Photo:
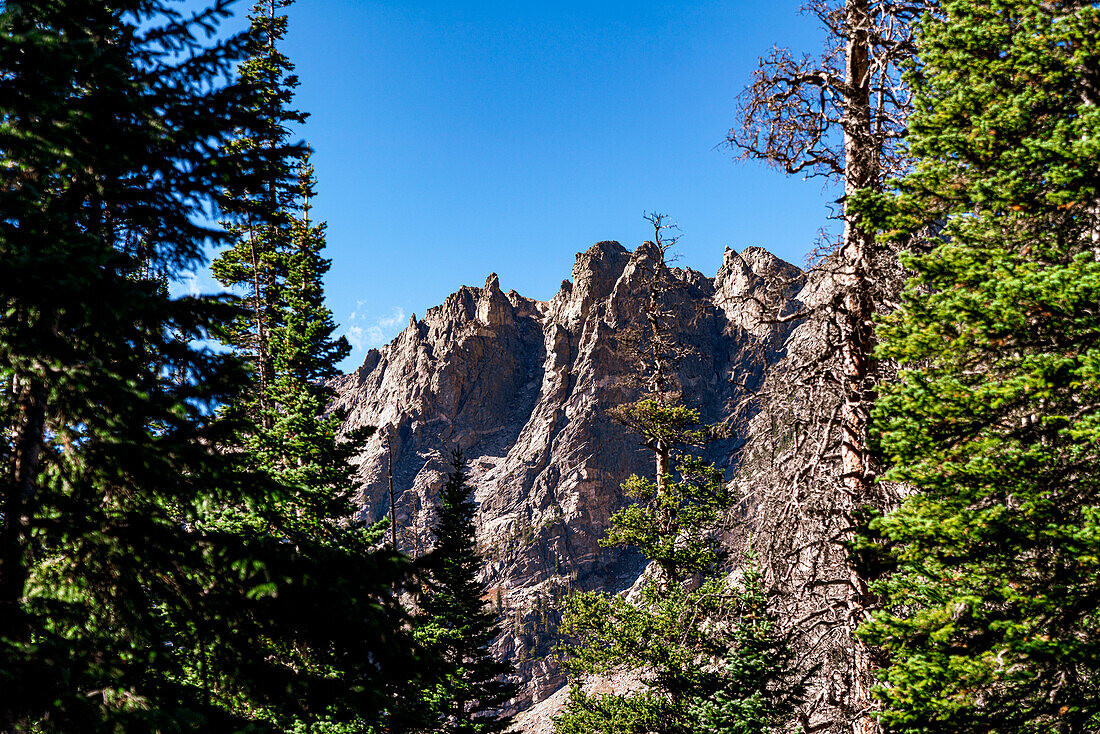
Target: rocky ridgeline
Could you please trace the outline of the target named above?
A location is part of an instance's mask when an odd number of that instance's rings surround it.
[[[505,631],[497,651],[515,662],[525,685],[517,706],[520,710],[549,696],[565,682],[550,656],[559,598],[571,589],[624,590],[636,580],[643,566],[638,555],[598,546],[611,514],[625,503],[620,483],[631,474],[653,475],[652,457],[629,431],[610,420],[606,409],[637,397],[625,378],[631,369],[618,341],[625,328],[639,323],[645,296],[645,267],[658,253],[648,242],[632,253],[615,242],[600,242],[577,256],[572,275],[548,303],[501,290],[495,273],[480,288],[463,286],[380,350],[370,350],[361,368],[336,380],[337,406],[347,411],[347,428],[370,425],[380,428],[360,458],[361,502],[365,519],[376,520],[389,512],[388,467],[392,456],[399,544],[407,552],[418,555],[430,548],[435,505],[452,448],[460,448],[467,458],[478,504],[477,527],[491,601],[506,613]],[[679,321],[681,339],[695,349],[678,370],[687,402],[708,422],[727,421],[781,353],[787,327],[760,322],[761,301],[778,298],[793,301],[800,287],[801,271],[758,247],[737,252],[728,249],[715,279],[689,269],[672,270],[683,287],[670,291],[667,305]],[[728,469],[741,437],[735,436],[709,448],[710,458]]]

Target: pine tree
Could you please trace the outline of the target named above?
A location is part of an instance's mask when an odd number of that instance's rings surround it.
[[[499,613],[488,606],[488,589],[477,579],[482,563],[475,541],[473,490],[468,483],[464,457],[456,449],[452,455],[451,469],[440,495],[441,503],[434,531],[435,543],[427,564],[429,580],[419,599],[419,612],[414,625],[415,637],[448,667],[439,683],[425,691],[416,705],[424,715],[423,730],[442,733],[465,734],[485,734],[504,731],[511,721],[497,713],[518,690],[508,678],[513,672],[511,666],[494,658],[490,646],[499,633]]]
[[[886,721],[900,732],[1100,732],[1100,428],[1100,313],[1097,141],[1100,137],[1100,11],[1093,2],[952,1],[921,24],[910,145],[918,164],[890,202],[868,198],[868,212],[885,203],[884,228],[910,232],[931,219],[945,223],[940,242],[930,254],[909,261],[916,274],[901,309],[884,327],[884,355],[905,363],[902,383],[886,392],[876,418],[891,478],[909,483],[916,492],[900,509],[877,524],[899,568],[882,587],[889,607],[865,627],[866,638],[885,647],[892,660],[882,687]]]
[[[727,642],[729,651],[726,655],[721,688],[706,698],[697,698],[693,703],[693,713],[698,722],[699,731],[705,734],[778,734],[787,730],[797,704],[805,693],[805,687],[794,671],[794,656],[787,637],[780,629],[776,613],[770,606],[762,575],[754,560],[749,558],[743,571]]]
[[[226,154],[255,161],[258,177],[229,188],[220,206],[227,218],[223,225],[232,237],[230,247],[221,252],[212,265],[213,273],[224,286],[243,289],[246,309],[223,333],[222,339],[250,361],[256,374],[248,401],[238,406],[258,424],[269,428],[276,412],[269,396],[275,379],[271,342],[273,330],[280,326],[279,301],[295,231],[294,215],[301,194],[297,179],[297,167],[303,153],[302,146],[291,143],[291,126],[304,123],[309,115],[291,107],[297,82],[292,63],[278,48],[288,29],[288,17],[278,11],[291,5],[294,0],[257,0],[251,9],[246,58],[237,68],[239,83],[252,91],[250,103],[258,122],[243,130],[226,146]]]
[[[291,5],[291,0],[258,0],[251,11],[247,60],[238,69],[239,82],[251,90],[250,108],[260,122],[257,130],[247,129],[225,148],[229,157],[250,157],[262,162],[260,185],[229,189],[223,203],[232,244],[215,261],[214,271],[224,285],[245,287],[244,308],[240,319],[223,333],[223,340],[254,367],[246,389],[223,407],[223,419],[238,429],[235,457],[247,469],[258,472],[279,489],[273,503],[263,507],[240,506],[218,518],[218,528],[249,538],[293,581],[266,605],[269,623],[259,657],[272,662],[288,696],[268,703],[266,715],[283,726],[317,732],[330,725],[367,726],[417,668],[411,648],[404,643],[403,616],[394,591],[407,563],[396,555],[375,549],[380,533],[356,521],[354,468],[350,463],[373,428],[338,437],[343,415],[327,410],[335,394],[326,384],[350,349],[346,339],[334,337],[336,326],[324,300],[323,278],[331,264],[324,258],[325,224],[311,221],[311,206],[316,182],[307,147],[289,144],[290,124],[305,122],[307,115],[291,108],[296,85],[292,63],[278,48],[287,31],[287,15],[277,12]],[[395,667],[380,675],[396,650],[402,653],[400,674]]]
[[[654,229],[654,241],[644,243],[634,255],[634,264],[644,273],[645,304],[640,315],[644,323],[626,327],[621,338],[623,354],[636,368],[626,382],[642,392],[638,400],[613,407],[607,412],[615,420],[640,435],[643,445],[654,454],[655,472],[653,481],[633,475],[622,486],[626,494],[637,502],[614,514],[608,534],[600,543],[606,547],[636,547],[649,560],[657,564],[663,575],[662,583],[680,583],[691,577],[713,570],[719,555],[717,546],[707,534],[724,509],[733,504],[720,473],[711,465],[685,454],[685,449],[704,445],[724,435],[724,428],[701,424],[698,412],[686,406],[677,378],[678,365],[693,352],[677,338],[679,315],[670,300],[683,285],[669,269],[668,254],[680,237],[668,235],[679,227],[668,222],[667,215],[654,212],[645,216]],[[678,473],[681,481],[674,481],[673,469]]]
[[[4,213],[0,236],[0,378],[3,382],[0,496],[0,729],[22,731],[136,731],[243,728],[245,721],[209,697],[205,676],[239,677],[241,692],[255,682],[239,665],[248,655],[246,607],[267,571],[238,541],[198,529],[209,512],[231,497],[260,503],[266,488],[238,472],[217,450],[225,438],[210,417],[215,406],[232,394],[240,376],[233,359],[193,347],[231,313],[217,298],[170,298],[164,284],[201,263],[204,243],[221,235],[199,224],[220,184],[248,177],[247,159],[230,168],[219,149],[234,131],[251,126],[241,87],[220,83],[240,52],[239,39],[209,45],[203,40],[225,14],[224,3],[191,17],[182,17],[166,3],[149,0],[9,0],[0,11],[0,208]],[[190,675],[192,651],[205,646],[201,675]],[[224,617],[210,596],[233,601],[236,616]]]
[[[730,506],[721,471],[694,458],[674,456],[672,470],[659,490],[655,481],[633,476],[624,483],[624,489],[638,501],[613,515],[610,530],[600,544],[638,548],[656,571],[648,572],[635,598],[602,592],[584,592],[565,598],[560,632],[574,641],[563,650],[563,662],[573,682],[567,707],[554,723],[557,734],[652,732],[683,734],[698,731],[698,718],[691,704],[697,699],[708,699],[725,685],[718,665],[726,649],[716,623],[728,614],[735,595],[719,569],[720,548],[710,531],[721,510]],[[586,677],[625,671],[642,676],[644,687],[631,693],[586,694],[580,685]],[[696,413],[680,406],[680,410],[697,421]]]

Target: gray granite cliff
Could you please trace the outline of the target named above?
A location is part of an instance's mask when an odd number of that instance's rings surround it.
[[[577,256],[571,277],[548,302],[536,301],[502,289],[493,273],[482,287],[462,287],[379,350],[370,350],[360,368],[336,380],[336,407],[347,410],[347,427],[378,426],[359,463],[362,514],[371,521],[389,513],[387,465],[392,454],[400,546],[415,555],[430,548],[434,508],[452,447],[460,448],[467,457],[478,504],[477,527],[491,599],[507,614],[506,632],[498,642],[498,653],[516,662],[525,687],[517,708],[543,700],[564,682],[549,654],[553,635],[555,602],[569,588],[620,590],[633,584],[643,567],[639,556],[598,546],[611,514],[625,503],[619,484],[632,473],[652,475],[652,459],[630,432],[609,419],[606,409],[636,397],[624,377],[630,369],[618,344],[623,329],[639,321],[644,292],[643,265],[656,251],[648,242],[632,253],[615,242],[600,242]],[[802,284],[802,271],[759,248],[728,250],[714,279],[689,269],[673,269],[683,287],[672,290],[667,306],[677,315],[682,340],[695,348],[678,373],[687,400],[707,422],[730,421],[747,394],[762,382],[767,367],[781,357],[788,326],[761,322],[761,300],[781,298],[793,303]],[[735,435],[708,450],[710,458],[729,470],[734,451],[744,437]]]

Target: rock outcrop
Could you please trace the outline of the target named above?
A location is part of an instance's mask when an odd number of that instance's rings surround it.
[[[373,424],[380,429],[360,458],[361,506],[365,519],[378,519],[389,511],[388,473],[392,462],[399,544],[414,555],[429,549],[435,506],[451,449],[460,448],[468,460],[478,506],[477,529],[491,599],[505,611],[508,621],[497,652],[515,661],[525,684],[517,708],[539,702],[564,682],[549,655],[557,601],[569,588],[620,590],[630,586],[643,568],[638,555],[598,546],[611,514],[625,503],[619,484],[632,473],[653,474],[652,459],[632,434],[609,418],[606,409],[634,398],[620,339],[625,329],[639,321],[646,291],[644,268],[658,251],[648,243],[632,253],[615,242],[600,242],[577,256],[572,275],[551,300],[542,303],[502,289],[493,273],[481,288],[463,286],[380,350],[371,350],[359,369],[336,380],[336,407],[347,411],[347,428]],[[681,286],[669,292],[667,306],[678,320],[680,339],[694,349],[677,374],[687,400],[707,422],[731,421],[749,392],[761,383],[766,367],[781,357],[787,326],[760,322],[763,303],[785,298],[794,310],[803,273],[758,247],[738,252],[728,249],[715,279],[686,268],[672,270]],[[709,448],[709,458],[728,469],[741,436],[734,436]]]

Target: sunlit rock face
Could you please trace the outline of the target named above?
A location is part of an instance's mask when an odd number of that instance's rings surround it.
[[[643,567],[636,554],[598,546],[611,514],[626,502],[619,484],[631,474],[653,475],[653,459],[634,435],[608,418],[607,409],[637,397],[628,377],[633,368],[620,341],[626,328],[639,324],[646,299],[647,266],[658,253],[648,242],[632,253],[615,242],[600,242],[577,256],[571,277],[549,301],[536,301],[502,289],[493,273],[482,288],[463,286],[381,349],[369,351],[361,368],[336,380],[336,407],[347,411],[346,427],[378,426],[359,461],[360,503],[364,519],[375,520],[389,513],[388,466],[392,456],[399,544],[410,555],[429,550],[437,497],[454,447],[464,452],[476,493],[478,542],[483,554],[490,602],[501,606],[507,622],[497,652],[515,661],[525,684],[519,710],[547,697],[564,683],[558,668],[548,659],[559,598],[571,588],[618,590],[631,586]],[[673,269],[679,287],[669,290],[665,305],[675,316],[681,341],[694,349],[677,373],[686,400],[709,422],[732,421],[734,436],[708,448],[709,458],[730,469],[747,395],[762,380],[766,367],[780,357],[787,326],[760,322],[762,303],[785,299],[790,313],[802,280],[801,270],[756,247],[738,253],[728,248],[716,278],[688,269]]]

